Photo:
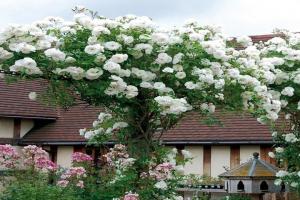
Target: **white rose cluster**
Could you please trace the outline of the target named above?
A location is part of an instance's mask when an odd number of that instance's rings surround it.
[[[155,97],[154,99],[162,109],[162,115],[171,114],[180,114],[192,109],[191,105],[188,104],[186,100],[182,98],[180,99],[173,98],[169,96],[157,96],[159,97]]]

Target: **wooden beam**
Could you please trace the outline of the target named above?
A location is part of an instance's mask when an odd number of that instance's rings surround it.
[[[14,139],[20,139],[21,124],[21,119],[19,118],[15,118],[14,121],[13,136]]]
[[[234,145],[230,146],[230,169],[231,169],[235,167],[240,165],[240,146],[238,145]]]
[[[203,174],[209,176],[211,176],[211,146],[207,145],[204,145],[203,148]]]

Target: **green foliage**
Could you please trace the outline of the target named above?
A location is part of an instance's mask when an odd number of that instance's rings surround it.
[[[35,200],[39,199],[52,200],[78,200],[82,199],[80,197],[76,195],[76,192],[70,189],[63,189],[57,186],[45,184],[38,181],[34,182],[15,182],[6,188],[2,194],[0,194],[0,199],[3,200]]]

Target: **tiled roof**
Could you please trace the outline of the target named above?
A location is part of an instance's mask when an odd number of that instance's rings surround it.
[[[52,109],[34,101],[28,100],[28,93],[31,91],[41,92],[45,87],[37,81],[23,81],[10,85],[0,82],[0,115],[8,117],[35,118],[37,127],[32,130],[24,136],[22,142],[27,143],[84,143],[85,139],[79,135],[78,130],[81,128],[86,128],[91,127],[92,123],[96,118],[100,109],[84,104],[80,104],[67,110],[59,109]],[[256,119],[247,114],[227,113],[216,112],[215,116],[222,122],[222,126],[218,125],[209,125],[202,123],[200,114],[192,112],[187,114],[175,127],[164,134],[162,138],[165,143],[244,143],[272,143],[270,131],[268,127],[257,122]]]
[[[255,157],[253,158],[247,162],[240,165],[218,176],[221,177],[229,177],[233,178],[248,177],[254,178],[265,177],[276,177],[276,173],[278,170],[278,168],[273,165],[262,160],[257,157]]]
[[[204,119],[196,112],[191,112],[186,114],[182,120],[172,129],[163,135],[162,139],[167,143],[177,143],[180,141],[184,143],[257,143],[255,142],[264,143],[271,143],[272,141],[271,132],[268,126],[260,124],[256,119],[248,114],[237,113],[231,112],[217,112],[213,115],[222,123],[220,124],[207,125],[201,118]]]
[[[58,112],[58,117],[56,121],[53,121],[39,128],[34,129],[25,135],[21,142],[26,143],[58,143],[62,142],[73,143],[82,143],[86,141],[83,137],[79,135],[79,129],[84,128],[90,128],[94,120],[97,119],[100,109],[94,107],[86,104],[81,104],[74,106],[67,110],[59,109]]]
[[[282,37],[282,35],[280,34],[268,34],[264,35],[256,35],[250,36],[250,37],[254,43],[265,42],[275,37]]]
[[[44,81],[18,81],[17,83],[13,83],[7,84],[4,80],[0,80],[0,116],[5,117],[11,117],[32,118],[55,119],[57,116],[56,109],[54,108],[44,106],[43,104],[36,101],[29,100],[28,94],[31,92],[40,92],[45,90],[46,86]]]

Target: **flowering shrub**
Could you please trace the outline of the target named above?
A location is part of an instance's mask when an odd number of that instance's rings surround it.
[[[12,169],[16,168],[18,163],[19,163],[19,156],[15,149],[10,145],[6,145],[8,144],[4,145],[0,145],[0,166],[4,167],[8,169]]]
[[[76,152],[72,154],[72,161],[73,165],[75,163],[80,163],[91,162],[93,160],[92,157],[86,154],[80,152]]]
[[[86,177],[86,170],[82,167],[72,167],[68,169],[67,168],[66,172],[65,172],[61,175],[60,180],[56,184],[62,187],[66,187],[70,184],[72,184],[72,183],[78,187],[82,188],[84,187],[84,183],[82,179],[81,181],[82,178]]]
[[[24,166],[26,166],[30,167],[34,169],[47,170],[52,171],[56,170],[57,167],[56,164],[49,160],[48,153],[40,147],[38,147],[34,145],[27,145],[29,146],[25,146],[22,150],[22,152],[24,160],[23,162]]]

